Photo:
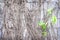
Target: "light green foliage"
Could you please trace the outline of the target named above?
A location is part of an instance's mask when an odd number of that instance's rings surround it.
[[[42,32],[43,37],[44,36],[47,36],[47,32]]]
[[[46,24],[43,24],[42,26],[42,30],[45,31],[46,29]]]
[[[45,23],[42,21],[41,21],[37,24],[40,26],[41,26],[43,32],[42,33],[43,36],[47,36],[46,27],[46,23]]]
[[[52,16],[51,21],[54,25],[57,21],[57,17],[56,16]]]
[[[42,21],[41,20],[38,24],[40,27],[41,25],[42,30],[45,31],[46,29],[46,24]]]
[[[53,8],[49,8],[47,11],[48,15],[52,14],[52,12]]]
[[[42,21],[41,20],[38,24],[39,26],[43,26],[41,25],[46,24]]]
[[[43,36],[47,36],[47,31],[46,33],[47,26],[46,25],[48,24],[42,21],[41,21],[37,23],[39,24],[37,25],[41,26],[42,30],[42,34]],[[52,16],[51,20],[52,24],[55,24],[57,21],[57,17],[56,16]],[[52,15],[53,8],[49,8],[47,11],[49,17],[51,13]]]

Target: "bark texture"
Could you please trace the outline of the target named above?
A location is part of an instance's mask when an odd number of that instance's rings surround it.
[[[3,30],[3,39],[1,40],[57,40],[56,37],[57,39],[56,34],[54,38],[54,36],[53,34],[54,39],[51,39],[51,36],[48,32],[48,36],[44,38],[43,39],[41,32],[42,34],[42,31],[39,25],[38,24],[39,21],[42,20],[46,20],[42,17],[46,17],[43,15],[46,15],[47,6],[45,9],[44,7],[46,3],[44,1],[46,0],[33,0],[33,3],[32,3],[27,0],[4,0],[4,9],[3,7],[4,15],[4,23],[3,27],[4,25]],[[49,3],[51,1],[46,2]],[[30,3],[30,4],[29,5],[29,3]],[[48,5],[49,5],[50,4],[48,4]],[[32,6],[33,6],[33,7],[32,8]],[[41,10],[42,10],[42,11],[41,12]],[[45,10],[45,11],[44,12],[44,10]],[[47,27],[47,29],[48,29],[48,28]],[[51,30],[51,29],[50,28],[50,30]]]

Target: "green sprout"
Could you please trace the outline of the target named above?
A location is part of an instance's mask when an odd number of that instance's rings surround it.
[[[49,8],[47,11],[48,15],[52,14],[52,12],[53,8]]]
[[[42,31],[42,35],[45,37],[47,34],[48,33],[44,31],[43,33]]]
[[[52,16],[51,22],[53,23],[51,24],[55,24],[57,21],[57,17],[56,16]]]
[[[47,27],[47,23],[46,23],[42,21],[41,21],[37,23],[39,24],[37,25],[41,26],[42,30],[42,36],[47,36],[47,32],[46,31]],[[56,16],[52,16],[51,20],[52,24],[55,24],[57,21],[57,17]],[[49,17],[50,14],[52,14],[53,8],[49,8],[47,11]]]
[[[39,26],[43,26],[41,25],[46,24],[42,21],[41,20],[38,24]]]
[[[40,27],[41,25],[42,31],[46,31],[46,23],[45,23],[42,21],[41,20],[38,24]]]

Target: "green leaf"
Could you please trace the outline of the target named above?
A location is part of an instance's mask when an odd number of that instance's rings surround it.
[[[53,8],[49,8],[47,11],[48,15],[51,14],[52,14],[52,12]]]
[[[44,36],[47,36],[47,32],[42,32],[43,37]]]
[[[42,30],[45,31],[46,29],[46,24],[42,21],[41,20],[38,24],[40,27],[41,25]]]
[[[42,21],[38,22],[38,25],[42,26],[44,23],[45,22]]]
[[[56,16],[52,16],[52,19],[51,20],[54,25],[57,21],[57,17]]]
[[[42,30],[45,31],[46,29],[46,24],[42,25]]]

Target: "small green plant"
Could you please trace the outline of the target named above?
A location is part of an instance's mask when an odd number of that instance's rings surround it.
[[[43,34],[41,35],[46,36],[47,34],[47,32],[45,31],[41,33]]]
[[[56,16],[52,16],[51,20],[52,24],[55,24],[57,21],[57,17]]]
[[[46,23],[45,23],[42,21],[41,20],[38,24],[40,25],[38,26],[41,26],[43,32],[42,33],[43,36],[46,36],[47,35],[46,28]]]
[[[47,23],[46,25],[47,22],[39,21],[38,24],[42,29],[42,36],[47,36],[47,32],[46,30],[47,28]],[[51,19],[51,23],[54,24],[57,22],[57,17],[56,16],[52,16],[51,18],[50,14],[52,14],[53,8],[49,8],[47,11],[48,17],[49,15]],[[48,18],[48,20],[49,20],[49,19]],[[49,24],[50,23],[48,23],[48,24]]]
[[[49,8],[47,11],[48,15],[52,14],[52,12],[53,8]]]
[[[43,31],[46,30],[46,24],[42,21],[41,20],[38,24],[39,24],[39,27],[40,25]]]

